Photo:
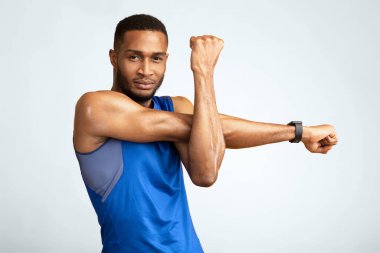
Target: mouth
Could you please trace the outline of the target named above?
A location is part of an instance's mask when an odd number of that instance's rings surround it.
[[[147,81],[143,80],[135,80],[134,83],[137,88],[145,90],[148,90],[151,89],[154,85],[156,83],[150,80]]]

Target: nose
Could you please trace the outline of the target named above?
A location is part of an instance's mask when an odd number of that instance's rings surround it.
[[[144,59],[144,61],[142,61],[139,68],[138,73],[145,76],[148,76],[153,74],[153,71],[149,61],[149,59]]]

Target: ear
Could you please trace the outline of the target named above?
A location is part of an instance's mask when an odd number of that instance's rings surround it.
[[[114,68],[115,67],[117,66],[117,57],[116,52],[112,49],[110,49],[109,52],[110,61]]]

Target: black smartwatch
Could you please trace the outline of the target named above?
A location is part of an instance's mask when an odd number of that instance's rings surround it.
[[[295,138],[291,140],[289,140],[289,142],[294,143],[299,143],[301,141],[302,137],[303,130],[302,121],[292,121],[287,124],[288,125],[296,126],[295,127]]]

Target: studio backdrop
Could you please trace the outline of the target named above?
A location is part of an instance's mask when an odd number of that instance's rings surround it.
[[[240,252],[322,252],[327,253],[380,252],[380,192],[379,147],[380,43],[380,5],[378,1],[300,1],[207,1],[84,1],[3,1],[0,10],[0,84],[1,132],[0,187],[1,197],[0,220],[0,253],[101,252],[100,227],[83,182],[72,144],[75,103],[84,92],[112,89],[112,68],[108,55],[117,22],[132,14],[145,13],[155,16],[165,24],[169,35],[168,63],[164,81],[156,95],[184,96],[194,101],[194,81],[190,66],[189,37],[210,34],[223,38],[224,46],[215,69],[214,80],[218,111],[222,113],[260,122],[285,124],[292,120],[301,120],[306,126],[332,124],[336,129],[340,142],[326,155],[309,153],[302,144],[283,142],[244,149],[227,150],[216,183],[207,189],[193,185],[184,169],[186,189],[193,223],[205,252],[217,253]]]

